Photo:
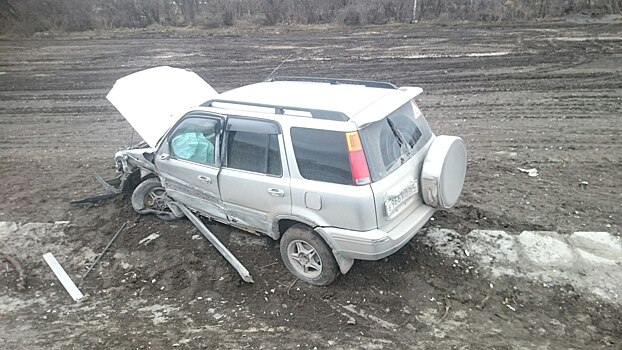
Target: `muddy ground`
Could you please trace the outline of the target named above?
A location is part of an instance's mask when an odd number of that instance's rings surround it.
[[[4,260],[0,261],[0,348],[9,349],[128,348],[330,348],[589,349],[622,347],[622,312],[619,304],[607,302],[564,283],[543,283],[525,278],[493,277],[479,272],[477,260],[465,258],[457,264],[420,236],[389,258],[376,262],[357,262],[351,271],[328,287],[312,287],[296,281],[280,262],[277,243],[213,223],[207,224],[250,270],[256,284],[244,284],[236,273],[187,220],[165,223],[151,216],[135,216],[126,197],[91,206],[70,206],[69,200],[101,191],[93,175],[114,176],[113,152],[138,141],[128,124],[104,98],[116,79],[138,70],[161,65],[191,68],[220,92],[263,79],[290,54],[279,75],[333,76],[391,81],[399,84],[421,86],[425,91],[418,101],[436,133],[463,136],[469,147],[469,165],[463,196],[455,208],[437,214],[429,226],[456,229],[461,240],[471,229],[501,229],[515,235],[525,230],[551,230],[567,235],[576,231],[605,231],[619,236],[622,230],[622,123],[622,25],[572,25],[559,23],[515,26],[388,26],[348,30],[329,28],[275,28],[259,31],[154,31],[91,33],[60,37],[51,35],[19,40],[0,39],[0,222],[16,233],[0,242],[0,252],[18,258],[26,275],[26,291],[19,288],[16,271]],[[90,296],[76,305],[62,288],[40,256],[51,250],[76,282],[123,223],[129,223],[98,266],[79,287]],[[53,225],[18,225],[14,223],[70,221]],[[530,177],[517,168],[537,168],[538,177]],[[159,236],[150,242],[142,240],[155,232]]]

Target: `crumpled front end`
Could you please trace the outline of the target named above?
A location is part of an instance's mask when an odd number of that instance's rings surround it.
[[[155,173],[155,167],[153,163],[153,157],[156,150],[143,143],[141,143],[133,147],[116,152],[114,158],[115,163],[118,171],[122,172],[124,174],[129,174],[138,171],[145,174],[140,177],[143,177],[150,173]]]

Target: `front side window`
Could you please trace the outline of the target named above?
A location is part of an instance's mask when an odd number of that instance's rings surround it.
[[[425,119],[414,102],[408,102],[384,118],[361,129],[360,134],[371,176],[374,182],[382,179],[392,172],[409,159],[421,149],[431,137],[432,133]]]
[[[227,167],[237,169],[253,172],[278,176],[282,176],[282,168],[279,145],[278,135],[258,132],[246,131],[229,131],[227,145]]]
[[[349,157],[347,150],[345,133],[341,132],[325,130],[302,128],[291,128],[291,137],[297,164],[301,176],[306,179],[341,184],[352,185],[353,183]]]
[[[216,164],[216,146],[217,142],[219,121],[212,119],[191,117],[184,120],[179,124],[174,132],[169,139],[171,157],[178,159],[185,160],[212,166]]]

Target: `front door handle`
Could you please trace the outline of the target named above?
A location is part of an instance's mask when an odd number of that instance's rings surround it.
[[[211,184],[212,180],[207,176],[202,175],[198,175],[197,177],[199,181],[206,183]]]
[[[170,158],[169,154],[165,153],[162,153],[159,157],[160,160],[168,160]]]
[[[283,197],[285,193],[283,192],[285,191],[275,188],[268,188],[268,193],[273,196],[278,197]]]

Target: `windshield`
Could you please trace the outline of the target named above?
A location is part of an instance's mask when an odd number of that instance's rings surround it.
[[[360,130],[361,138],[371,176],[373,182],[381,180],[409,159],[425,145],[432,135],[431,131],[425,119],[415,103],[411,101],[405,104],[384,118],[367,126]]]

